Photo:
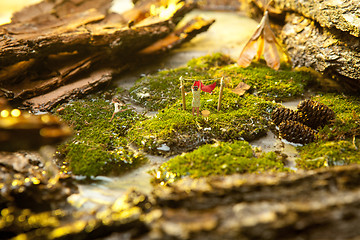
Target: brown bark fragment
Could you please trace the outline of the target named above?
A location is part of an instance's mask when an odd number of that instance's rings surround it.
[[[112,79],[111,72],[113,71],[110,69],[102,69],[90,73],[90,75],[72,83],[59,87],[53,91],[27,100],[25,103],[26,105],[31,106],[32,109],[36,111],[48,111],[57,105],[67,100],[67,99],[84,96],[97,89],[109,83]]]
[[[155,0],[138,1],[134,8],[121,15],[107,13],[111,0],[94,1],[76,0],[48,0],[27,8],[14,15],[12,23],[0,27],[0,77],[1,95],[10,98],[14,103],[28,99],[31,106],[44,110],[48,110],[64,98],[73,97],[97,88],[96,78],[100,85],[109,82],[113,71],[111,67],[123,69],[128,67],[128,63],[137,58],[136,53],[171,33],[186,13],[193,9],[194,5],[178,0],[176,10],[171,17],[164,18],[159,15],[151,15],[150,9],[161,9],[168,6],[161,1]],[[198,20],[189,23],[186,28],[178,30],[174,35],[181,36],[174,41],[162,41],[168,44],[165,48],[169,50],[184,42],[188,41],[201,32],[206,31],[213,21]],[[54,90],[45,97],[36,97]],[[88,83],[83,80],[87,80],[86,73],[91,75]],[[165,49],[158,49],[155,53],[159,53]],[[97,73],[103,69],[102,74]],[[55,90],[61,86],[61,90]]]
[[[305,172],[274,174],[251,174],[204,178],[197,180],[188,178],[172,184],[167,187],[157,187],[153,193],[155,200],[154,210],[149,215],[154,217],[147,223],[151,231],[149,235],[157,234],[158,239],[293,239],[297,238],[312,239],[349,239],[360,234],[357,223],[360,219],[360,199],[359,195],[360,191],[358,186],[360,170],[359,165],[352,165]]]
[[[358,54],[360,50],[358,38],[341,32],[337,30],[331,30],[324,28],[320,28],[311,20],[295,14],[287,16],[286,23],[281,33],[281,37],[291,58],[294,67],[311,67],[317,71],[337,76],[343,83],[348,84],[354,90],[359,89],[360,70],[360,55]]]
[[[360,21],[360,5],[358,0],[309,0],[305,1],[299,0],[274,0],[276,7],[283,11],[291,11],[296,12],[319,23],[322,27],[331,28],[336,28],[344,32],[347,32],[356,37],[359,37],[360,33],[360,27],[359,29]]]

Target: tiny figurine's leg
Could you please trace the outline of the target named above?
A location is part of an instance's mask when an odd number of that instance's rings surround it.
[[[192,115],[194,115],[195,108],[193,106],[192,111]]]
[[[115,112],[114,112],[110,120],[108,121],[111,122],[115,114]]]
[[[197,116],[200,116],[199,109],[199,107],[196,108],[197,114]]]

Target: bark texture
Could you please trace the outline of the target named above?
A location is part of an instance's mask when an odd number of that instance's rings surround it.
[[[59,222],[50,226],[41,227],[37,226],[23,226],[15,221],[3,228],[1,233],[5,232],[12,236],[25,233],[28,239],[48,239],[56,233],[56,237],[50,239],[145,239],[182,240],[193,239],[197,240],[240,239],[354,239],[360,235],[358,224],[360,220],[360,190],[359,186],[360,176],[360,168],[357,164],[305,172],[274,174],[270,173],[237,175],[217,177],[209,177],[195,180],[187,178],[167,186],[158,186],[152,193],[148,195],[132,190],[112,204],[93,214],[88,211],[64,212]],[[21,213],[14,212],[13,217],[21,217]]]
[[[190,40],[198,34],[208,29],[214,21],[197,18],[192,20],[183,28],[174,32],[177,23],[190,11],[194,8],[194,4],[180,0],[174,2],[176,7],[171,15],[165,17],[161,16],[161,9],[171,6],[166,1],[148,0],[138,1],[133,8],[121,14],[108,13],[112,0],[56,0],[48,0],[29,7],[14,15],[12,23],[0,26],[0,97],[8,98],[13,103],[24,104],[32,109],[49,110],[56,104],[69,98],[79,96],[95,90],[100,86],[110,82],[114,71],[118,73],[137,63],[137,59],[144,58],[138,51],[147,48],[146,55],[165,53],[185,42]],[[148,48],[155,44],[162,39],[161,48]],[[55,90],[55,94],[48,94]],[[154,13],[154,9],[159,11]]]
[[[297,0],[274,0],[276,7],[288,12],[292,11],[302,15],[307,18],[309,18],[319,23],[321,27],[330,28],[335,28],[343,32],[346,32],[356,37],[359,37],[360,31],[360,2],[357,0],[309,0],[305,1]]]
[[[333,77],[349,88],[347,89],[360,90],[360,49],[359,38],[340,31],[336,29],[320,28],[316,23],[309,19],[296,14],[292,14],[287,16],[285,24],[281,34],[281,37],[291,58],[294,67],[310,67],[320,72],[325,73]]]
[[[311,0],[307,1],[295,0],[274,0],[273,8],[285,16],[282,30],[278,31],[278,35],[282,40],[287,51],[293,63],[293,67],[310,67],[335,79],[349,90],[356,91],[360,91],[360,56],[359,52],[360,48],[359,42],[360,22],[360,2],[357,0]],[[262,0],[253,0],[254,3],[265,2]],[[274,11],[271,11],[273,16],[276,15]],[[257,6],[261,6],[265,4],[257,4]]]

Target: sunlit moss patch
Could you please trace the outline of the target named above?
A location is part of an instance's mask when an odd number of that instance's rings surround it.
[[[300,157],[296,161],[297,167],[304,169],[314,169],[324,167],[328,167],[340,165],[348,165],[354,163],[360,163],[360,152],[354,144],[350,141],[340,140],[342,141],[322,141],[314,143],[309,144],[305,146],[300,148]]]
[[[75,101],[65,106],[58,114],[75,129],[75,137],[70,141],[60,146],[59,150],[65,157],[65,165],[69,167],[67,170],[77,175],[92,176],[123,172],[131,168],[133,168],[146,161],[144,156],[129,149],[126,137],[128,131],[135,122],[143,119],[143,117],[131,110],[119,113],[115,117],[112,122],[109,122],[114,109],[113,105],[107,100],[98,97],[91,99],[87,99]]]
[[[251,86],[252,91],[255,95],[263,97],[269,100],[283,101],[289,99],[302,96],[306,87],[314,82],[314,77],[310,72],[302,71],[296,71],[292,70],[288,67],[283,67],[277,71],[274,70],[261,63],[253,63],[252,65],[246,68],[241,68],[235,64],[226,66],[217,70],[213,75],[215,77],[226,77],[229,81],[229,87],[235,87],[239,82],[243,82]]]
[[[211,69],[216,69],[221,66],[227,65],[234,62],[228,55],[218,53],[210,55],[203,56],[189,61],[187,66],[169,70],[164,70],[152,75],[147,75],[139,79],[131,89],[130,91],[130,95],[134,101],[146,107],[150,110],[159,110],[175,102],[180,96],[180,92],[179,88],[180,84],[179,80],[181,76],[185,79],[191,78],[192,79],[207,79],[212,77],[209,71]],[[193,81],[184,81],[185,87],[189,92]]]
[[[161,166],[155,174],[155,181],[166,183],[179,179],[185,176],[189,176],[195,178],[204,177],[214,175],[228,175],[236,173],[244,173],[270,171],[289,171],[278,158],[274,152],[256,154],[249,143],[245,141],[235,141],[231,143],[221,142],[204,145],[200,147],[192,152],[183,154],[175,157],[163,164]]]
[[[347,165],[353,163],[359,163],[360,159],[359,142],[357,138],[360,134],[360,100],[358,97],[350,96],[346,96],[338,94],[331,94],[322,94],[311,97],[314,100],[325,104],[335,112],[336,118],[322,129],[319,130],[319,142],[312,143],[302,147],[299,147],[300,157],[296,160],[298,168],[311,169],[340,165]]]
[[[338,140],[351,139],[355,136],[360,136],[360,98],[352,96],[345,96],[341,94],[323,94],[312,97],[313,100],[321,102],[325,104],[331,108],[335,112],[336,116],[335,120],[329,125],[320,131],[320,135],[321,135],[323,139],[332,140]]]
[[[187,64],[187,66],[192,68],[199,69],[203,69],[207,70],[207,69],[220,67],[235,63],[235,61],[228,55],[220,53],[215,53],[213,54],[207,55],[190,60]]]
[[[164,70],[152,75],[147,75],[139,79],[131,89],[130,94],[133,100],[151,110],[159,110],[174,103],[181,95],[179,78],[204,80],[211,79],[219,85],[221,77],[224,77],[227,88],[235,88],[239,82],[244,82],[251,86],[250,92],[255,95],[271,100],[282,101],[302,96],[306,87],[313,83],[315,77],[310,72],[304,71],[295,71],[288,67],[283,67],[278,71],[273,70],[262,63],[255,63],[247,68],[238,67],[229,56],[220,53],[217,53],[193,59],[188,62],[187,66],[169,70]],[[185,81],[185,91],[190,92],[193,81]],[[204,82],[205,85],[210,82]]]
[[[129,133],[129,138],[146,151],[155,154],[161,154],[170,155],[192,150],[201,145],[210,142],[214,139],[226,141],[235,140],[252,140],[264,135],[268,129],[268,122],[271,111],[276,107],[276,104],[254,96],[249,94],[242,97],[229,92],[224,95],[222,110],[216,111],[217,103],[217,98],[210,94],[203,94],[203,101],[204,103],[202,109],[207,109],[212,113],[207,117],[197,116],[193,116],[191,110],[191,96],[186,97],[188,109],[183,111],[179,100],[172,106],[161,111],[153,118],[138,122],[133,126]]]
[[[179,68],[170,70],[164,70],[157,73],[158,74],[143,76],[145,77],[140,78],[130,90],[130,95],[135,102],[142,105],[150,110],[158,110],[164,108],[170,104],[174,103],[181,95],[179,87],[180,83],[179,79],[181,76],[185,78],[206,79],[211,77],[208,72],[202,70],[198,71],[188,67]],[[192,83],[191,81],[185,81],[187,91],[191,91],[190,90]]]

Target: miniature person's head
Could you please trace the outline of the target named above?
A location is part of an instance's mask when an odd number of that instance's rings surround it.
[[[122,106],[126,105],[125,104],[123,101],[115,97],[112,99],[112,103],[116,104],[114,103],[116,103]]]
[[[198,86],[195,86],[193,87],[196,92],[198,90]]]

